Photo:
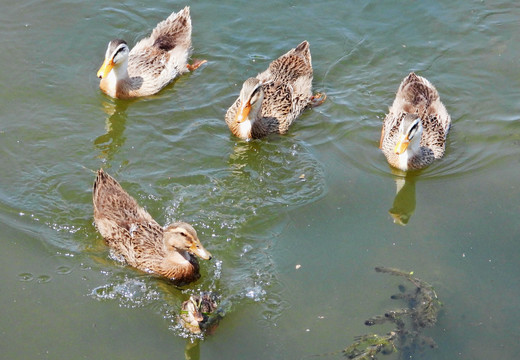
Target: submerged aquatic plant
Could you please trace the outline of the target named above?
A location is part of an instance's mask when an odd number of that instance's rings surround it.
[[[436,324],[441,304],[433,287],[426,282],[413,276],[413,272],[406,272],[395,268],[375,267],[377,272],[403,277],[415,286],[409,293],[403,285],[399,286],[400,293],[390,296],[395,300],[404,300],[408,303],[406,308],[387,311],[383,314],[372,317],[365,321],[365,325],[372,326],[389,322],[395,324],[395,329],[384,335],[370,334],[357,337],[354,343],[343,350],[344,355],[349,359],[358,360],[369,360],[376,359],[377,354],[389,354],[395,351],[400,351],[402,358],[412,359],[414,353],[426,345],[432,348],[436,347],[434,340],[421,334],[424,328],[431,327]]]
[[[381,352],[383,354],[388,354],[395,351],[394,341],[397,335],[394,331],[382,336],[375,334],[369,334],[356,337],[354,343],[345,349],[343,351],[349,359],[360,360],[368,360],[375,359],[375,355]]]

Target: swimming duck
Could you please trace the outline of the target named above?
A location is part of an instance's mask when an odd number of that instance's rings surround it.
[[[209,324],[209,317],[217,308],[216,296],[212,293],[204,292],[199,295],[191,295],[190,298],[182,303],[179,319],[179,321],[183,327],[193,334],[199,334],[206,329]]]
[[[119,255],[123,256],[128,264],[143,271],[159,275],[169,279],[177,285],[184,285],[197,280],[200,276],[198,262],[194,255],[206,260],[211,259],[211,254],[202,246],[195,230],[192,226],[184,222],[176,222],[163,228],[125,191],[115,179],[100,169],[97,173],[97,177],[94,183],[93,190],[94,219],[96,226],[108,245]]]
[[[394,101],[384,120],[380,142],[380,147],[390,165],[404,171],[421,169],[431,164],[435,159],[439,159],[444,155],[446,138],[451,125],[451,118],[442,102],[436,89],[428,80],[412,72],[401,82]]]
[[[157,25],[150,36],[141,40],[130,50],[125,40],[117,39],[110,41],[107,48],[104,62],[96,75],[101,78],[100,85],[101,90],[110,96],[116,98],[130,98],[153,95],[159,91],[176,77],[190,70],[194,70],[206,61],[198,61],[191,65],[188,64],[188,58],[191,52],[191,35],[192,29],[189,6],[177,13],[172,13],[168,18]]]
[[[271,133],[285,134],[289,127],[305,108],[320,105],[325,101],[326,95],[320,94],[312,95],[312,86],[313,72],[309,44],[306,40],[296,47],[272,62],[266,70],[255,77],[249,78],[244,82],[239,96],[226,113],[225,120],[233,135],[243,139],[250,139],[261,138]]]

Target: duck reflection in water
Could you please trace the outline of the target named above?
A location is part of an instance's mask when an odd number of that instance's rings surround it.
[[[194,339],[187,339],[184,352],[185,356],[185,360],[200,360],[200,339],[196,338]]]
[[[103,110],[108,116],[105,123],[105,134],[101,135],[94,140],[94,145],[102,152],[98,156],[99,158],[103,158],[107,161],[110,161],[123,145],[126,139],[124,133],[126,126],[127,115],[126,111],[131,101],[103,101]]]
[[[392,169],[396,186],[396,193],[392,207],[389,212],[393,219],[394,223],[404,226],[408,223],[416,208],[416,192],[415,188],[416,182],[416,176],[413,174],[400,171],[396,169]]]
[[[259,154],[261,148],[264,144],[258,141],[240,141],[233,147],[233,151],[229,157],[228,164],[233,174],[238,175],[243,175],[243,169],[249,164],[253,163],[258,160]]]

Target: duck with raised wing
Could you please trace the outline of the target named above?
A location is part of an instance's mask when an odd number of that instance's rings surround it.
[[[209,329],[213,326],[217,326],[221,316],[213,313],[217,310],[217,298],[216,294],[208,292],[204,292],[198,295],[195,294],[190,296],[190,298],[182,303],[179,319],[180,324],[192,334],[199,334]],[[213,314],[213,318],[210,318]]]
[[[383,124],[380,142],[380,147],[390,165],[403,171],[418,170],[430,165],[436,159],[440,159],[444,154],[447,135],[451,125],[451,118],[442,102],[436,89],[428,80],[412,72],[401,82],[394,101],[385,118]]]
[[[130,265],[143,271],[165,277],[180,286],[200,279],[199,265],[195,255],[205,260],[211,259],[211,255],[202,245],[194,228],[186,222],[176,222],[163,228],[153,219],[149,213],[138,205],[135,199],[128,194],[115,179],[100,169],[97,173],[97,177],[94,183],[93,190],[94,219],[96,226],[108,245]]]
[[[272,62],[266,70],[255,77],[247,79],[243,85],[239,96],[226,113],[225,120],[233,135],[243,139],[252,139],[261,138],[272,133],[284,134],[295,119],[305,108],[321,105],[327,97],[323,94],[312,95],[312,85],[313,73],[309,43],[304,41],[296,47]]]
[[[192,29],[189,6],[177,13],[172,13],[168,18],[157,25],[150,36],[141,40],[130,50],[128,45],[124,40],[116,39],[109,42],[106,52],[104,62],[97,74],[100,79],[100,89],[113,98],[132,98],[152,95],[158,92],[175,78],[190,70],[198,68],[205,60],[196,62],[188,65],[188,58],[191,52],[191,37]]]

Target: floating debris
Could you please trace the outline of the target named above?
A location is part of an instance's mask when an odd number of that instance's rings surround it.
[[[371,334],[360,336],[355,338],[356,341],[351,345],[345,349],[343,351],[349,359],[360,360],[369,360],[376,359],[375,355],[381,352],[383,354],[389,354],[395,351],[394,341],[397,335],[395,332],[391,332],[386,335],[382,336],[375,334]]]
[[[357,337],[354,343],[342,351],[348,359],[359,360],[375,360],[378,353],[384,355],[399,351],[402,359],[411,359],[416,351],[421,350],[425,345],[432,348],[436,347],[435,341],[431,338],[421,334],[424,328],[431,327],[436,324],[439,311],[442,305],[437,296],[432,286],[426,282],[413,276],[413,272],[406,272],[395,268],[375,267],[376,272],[384,273],[405,278],[416,287],[410,292],[406,292],[405,286],[399,285],[399,293],[390,297],[395,300],[406,300],[408,307],[388,311],[381,315],[374,316],[365,321],[365,325],[370,326],[378,325],[389,322],[395,324],[396,328],[385,335],[370,334]]]

